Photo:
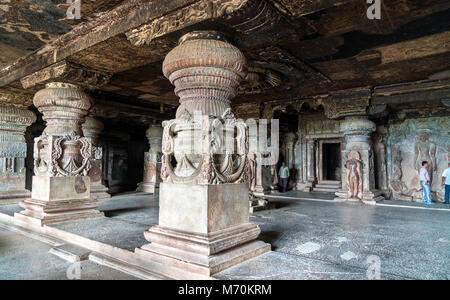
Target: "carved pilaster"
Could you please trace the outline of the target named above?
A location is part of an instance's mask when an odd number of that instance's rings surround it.
[[[384,199],[381,195],[381,192],[375,189],[374,160],[373,146],[370,138],[372,133],[376,128],[375,124],[365,116],[351,116],[346,118],[341,124],[341,131],[344,135],[345,141],[345,147],[342,153],[342,189],[336,193],[336,200],[353,201],[361,201],[368,204],[373,204]]]
[[[16,218],[41,225],[69,220],[96,217],[104,215],[95,209],[101,204],[90,198],[90,179],[87,175],[91,167],[92,146],[90,140],[83,136],[81,125],[84,121],[92,102],[90,98],[77,85],[56,82],[47,84],[45,89],[36,93],[33,100],[34,104],[43,115],[43,120],[47,122],[46,127],[42,135],[35,139],[34,152],[34,174],[32,186],[32,198],[19,203],[25,210],[15,215]]]
[[[307,142],[306,150],[307,160],[307,181],[305,186],[304,189],[305,192],[311,192],[316,183],[317,183],[316,170],[315,155],[317,147],[317,141],[313,139],[308,139]]]
[[[92,145],[91,150],[91,168],[88,173],[91,183],[91,197],[95,199],[102,199],[109,198],[112,196],[106,192],[109,190],[102,183],[102,172],[103,148],[99,141],[99,137],[104,128],[103,123],[93,117],[88,116],[82,126],[83,133],[86,138],[89,139]]]
[[[25,189],[26,171],[25,162],[27,151],[27,147],[24,135],[27,127],[36,121],[36,117],[32,111],[11,106],[0,105],[0,205],[14,203],[24,200],[30,197],[31,193]]]

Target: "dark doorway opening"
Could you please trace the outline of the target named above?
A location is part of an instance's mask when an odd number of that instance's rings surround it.
[[[341,164],[341,154],[340,143],[323,143],[323,178],[326,180],[340,180]]]

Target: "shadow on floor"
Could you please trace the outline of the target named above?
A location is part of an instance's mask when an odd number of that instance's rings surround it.
[[[272,245],[272,249],[273,251],[277,249],[277,247],[273,246],[274,242],[278,240],[282,235],[280,232],[274,231],[264,231],[259,235],[258,239],[263,241]]]

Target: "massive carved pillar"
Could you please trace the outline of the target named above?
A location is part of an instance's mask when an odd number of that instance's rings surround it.
[[[361,201],[368,204],[373,204],[384,199],[381,195],[381,192],[375,189],[374,160],[373,148],[370,137],[376,128],[374,123],[364,116],[351,116],[346,118],[341,124],[341,131],[344,135],[345,141],[345,148],[342,152],[342,187],[340,191],[336,192],[336,200],[355,201]]]
[[[316,173],[315,154],[317,145],[317,142],[313,139],[308,139],[307,142],[307,150],[306,148],[307,156],[307,160],[306,158],[307,166],[307,174],[308,176],[306,184],[304,188],[305,193],[306,192],[311,192],[314,186],[317,182]]]
[[[270,245],[256,240],[260,232],[259,226],[249,222],[248,181],[248,128],[244,122],[235,118],[230,109],[230,100],[236,93],[236,89],[245,74],[245,58],[237,48],[227,42],[220,33],[208,31],[197,31],[185,35],[179,40],[179,45],[168,54],[163,63],[163,73],[175,86],[175,92],[180,98],[180,104],[175,119],[163,123],[164,128],[162,145],[163,163],[161,174],[159,224],[145,232],[145,238],[152,243],[136,249],[136,253],[143,263],[147,260],[154,261],[182,268],[186,271],[208,275],[218,272],[235,264],[270,250]],[[176,168],[172,164],[172,159],[177,161]],[[199,111],[201,116],[193,113]]]
[[[0,108],[0,204],[8,204],[15,203],[28,198],[32,195],[25,187],[26,173],[25,161],[27,152],[27,147],[24,135],[27,127],[36,121],[36,117],[33,112],[25,109],[18,108],[11,106],[2,106]]]
[[[104,128],[103,123],[93,117],[87,117],[85,121],[82,126],[83,135],[90,140],[92,146],[91,149],[91,168],[88,173],[91,183],[91,197],[95,199],[102,199],[109,198],[112,196],[107,193],[109,189],[102,184],[102,170],[103,148],[99,142],[99,137]]]
[[[150,148],[149,151],[144,154],[144,173],[143,182],[139,183],[137,191],[142,192],[149,193],[153,194],[158,192],[161,179],[160,175],[161,171],[161,167],[162,149],[161,151],[163,128],[159,125],[154,124],[150,126],[146,132],[146,136],[148,140]]]
[[[90,197],[90,179],[88,173],[91,167],[91,142],[83,136],[81,126],[91,106],[91,100],[77,85],[55,82],[46,84],[46,88],[36,93],[33,102],[38,109],[43,115],[43,119],[47,122],[46,128],[41,136],[35,139],[34,150],[34,174],[32,185],[32,198],[19,203],[25,210],[15,215],[17,219],[35,223],[40,225],[71,220],[103,216],[104,215],[95,209],[101,204]]]

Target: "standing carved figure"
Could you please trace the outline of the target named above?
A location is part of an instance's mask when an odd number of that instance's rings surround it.
[[[362,162],[360,158],[360,154],[357,151],[353,150],[348,154],[348,158],[345,166],[347,170],[348,188],[348,196],[351,198],[361,198],[362,189],[361,170]]]
[[[428,166],[427,170],[430,176],[431,182],[433,177],[433,172],[437,170],[436,158],[435,153],[436,155],[436,145],[430,141],[430,133],[426,132],[420,132],[416,140],[415,147],[415,152],[414,161],[416,170],[419,171],[422,166],[423,161],[428,161]]]
[[[398,149],[393,149],[392,152],[393,167],[392,176],[392,180],[389,182],[393,192],[393,196],[394,200],[400,200],[413,201],[413,195],[416,191],[416,189],[409,189],[406,185],[402,180],[402,176],[403,176],[401,167],[402,159],[401,151]]]

